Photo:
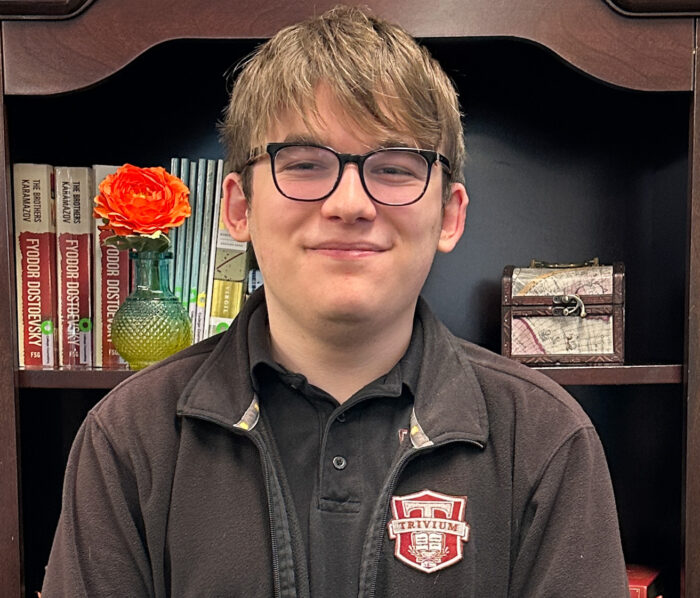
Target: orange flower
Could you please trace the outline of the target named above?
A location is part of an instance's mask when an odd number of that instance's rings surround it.
[[[189,202],[189,189],[180,179],[170,174],[162,167],[141,168],[126,163],[113,174],[107,176],[99,185],[100,194],[95,197],[94,217],[103,219],[104,228],[112,230],[115,235],[123,236],[132,235],[153,235],[159,232],[165,234],[172,228],[180,226],[191,213]]]

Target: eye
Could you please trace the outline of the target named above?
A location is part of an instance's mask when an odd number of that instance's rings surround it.
[[[427,163],[421,155],[412,152],[396,150],[378,152],[368,158],[365,164],[365,172],[367,176],[382,184],[406,184],[424,181],[427,175]]]
[[[333,154],[324,149],[311,146],[291,146],[281,149],[277,154],[275,160],[275,170],[278,175],[302,177],[325,176],[337,170],[337,160]]]
[[[299,160],[295,161],[285,160],[287,161],[278,162],[277,167],[281,171],[318,171],[327,168],[327,165],[319,162],[313,162],[309,160]]]
[[[399,165],[386,164],[380,167],[372,168],[372,174],[378,176],[384,176],[397,178],[400,177],[417,177],[418,173],[414,170],[407,169]]]

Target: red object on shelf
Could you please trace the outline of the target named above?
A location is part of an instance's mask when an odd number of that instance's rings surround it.
[[[660,574],[659,570],[655,568],[632,564],[627,564],[627,572],[631,598],[663,598],[660,586]]]

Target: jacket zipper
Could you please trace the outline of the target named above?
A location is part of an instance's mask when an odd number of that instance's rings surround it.
[[[279,558],[277,540],[274,521],[274,511],[272,503],[270,469],[270,465],[267,461],[266,454],[262,441],[256,436],[232,426],[223,424],[223,427],[231,431],[235,434],[249,438],[254,444],[259,452],[262,464],[268,501],[268,516],[270,524],[270,536],[272,555],[272,564],[275,594],[275,598],[281,598],[281,582],[279,566]],[[181,415],[187,417],[201,420],[221,426],[222,422],[217,419],[200,414],[187,413]]]
[[[268,496],[268,514],[270,525],[270,536],[272,555],[272,562],[275,596],[277,598],[281,597],[281,583],[279,567],[279,555],[277,541],[277,536],[275,531],[274,510],[272,502],[272,494],[270,470],[270,465],[267,461],[266,455],[262,441],[251,435],[247,435],[255,444],[260,454],[263,465],[266,489]]]
[[[394,490],[396,483],[406,464],[420,453],[426,451],[441,447],[454,442],[465,442],[473,445],[481,449],[484,449],[484,444],[478,441],[467,439],[452,439],[437,444],[416,448],[404,454],[393,471],[389,481],[388,490],[387,494],[383,498],[384,503],[380,529],[381,529],[376,546],[371,569],[368,571],[371,578],[371,582],[369,591],[366,598],[374,598],[376,592],[376,588],[378,572],[378,567],[384,542],[384,536],[387,524],[388,516],[388,505]]]

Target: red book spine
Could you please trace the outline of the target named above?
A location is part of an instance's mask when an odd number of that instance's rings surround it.
[[[57,167],[55,171],[57,203],[57,247],[59,291],[58,297],[59,349],[59,366],[64,367],[93,367],[93,328],[91,296],[92,232],[92,191],[91,170],[84,167]]]
[[[104,222],[93,218],[94,244],[93,294],[95,319],[94,334],[94,367],[113,369],[126,369],[128,366],[115,349],[111,337],[111,326],[115,313],[128,295],[130,288],[129,258],[127,251],[121,251],[112,246],[105,245],[104,241],[113,234],[112,231],[98,229]],[[108,176],[117,170],[117,165],[93,164],[93,186],[92,199],[99,194],[99,184]]]
[[[90,304],[90,280],[91,240],[90,235],[84,234],[62,233],[58,235],[59,269],[60,286],[59,290],[60,304],[59,318],[60,364],[67,367],[80,366],[92,367],[92,322]]]
[[[21,275],[18,281],[22,295],[21,310],[22,329],[20,333],[20,365],[30,368],[43,367],[51,368],[55,366],[55,345],[56,285],[52,267],[46,268],[46,264],[55,265],[55,234],[47,233],[19,232],[19,255]]]
[[[53,166],[37,164],[15,164],[13,168],[14,182],[16,245],[16,272],[18,331],[18,355],[20,367],[33,368],[53,368],[56,364],[56,317],[55,224],[55,215],[53,179]]]
[[[127,251],[121,251],[112,246],[104,245],[104,240],[112,235],[111,231],[98,231],[96,253],[98,260],[95,273],[95,289],[96,307],[99,306],[97,317],[95,336],[96,344],[95,365],[104,368],[126,368],[127,364],[115,349],[111,337],[111,325],[115,314],[128,295],[129,291],[129,257]]]

